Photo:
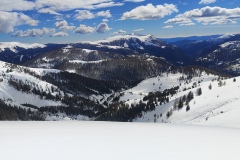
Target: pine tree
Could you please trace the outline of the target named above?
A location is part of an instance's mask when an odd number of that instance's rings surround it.
[[[211,82],[209,86],[208,87],[210,91],[212,88]]]
[[[190,91],[187,96],[188,101],[190,102],[194,97],[193,93]]]
[[[203,89],[199,88],[197,90],[197,94],[199,97],[202,93],[202,90]]]
[[[178,108],[181,109],[183,107],[183,103],[182,98],[180,98],[178,104]]]
[[[236,82],[236,78],[235,79],[234,77],[233,82]]]
[[[221,80],[218,82],[218,86],[221,87],[222,87],[223,83]]]

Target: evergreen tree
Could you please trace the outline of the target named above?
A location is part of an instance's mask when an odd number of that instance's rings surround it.
[[[218,82],[218,86],[221,87],[222,87],[223,83],[221,80]]]
[[[194,97],[193,93],[190,91],[187,96],[188,101],[190,102]]]
[[[178,104],[178,109],[181,109],[183,107],[183,103],[182,98],[180,98]]]
[[[212,88],[211,82],[209,86],[208,87],[210,91]]]
[[[197,90],[197,94],[199,97],[202,93],[202,90],[203,89],[199,88]]]

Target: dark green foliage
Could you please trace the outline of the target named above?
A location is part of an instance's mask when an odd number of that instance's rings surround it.
[[[178,109],[181,109],[183,106],[183,102],[182,98],[179,98],[178,105]]]
[[[208,87],[210,91],[212,88],[211,82],[209,86]]]
[[[29,109],[28,110],[18,107],[5,104],[4,101],[3,102],[0,98],[0,120],[15,120],[13,121],[19,120],[26,121],[35,120],[40,121],[44,120],[44,116],[39,112],[38,111],[34,111],[34,112]]]
[[[187,104],[186,111],[189,111],[190,110],[190,106],[188,105]]]
[[[202,93],[202,90],[203,89],[199,88],[197,90],[197,94],[199,97]]]
[[[168,96],[172,96],[176,94],[178,89],[179,89],[179,86],[176,87],[172,87],[174,88],[167,89],[162,92],[158,91],[154,93],[153,92],[149,92],[149,94],[143,98],[143,101],[146,101],[152,98],[158,98],[159,101],[163,103],[166,101],[167,103],[169,100]]]
[[[30,104],[20,104],[23,106],[30,107],[28,108],[38,109],[38,107],[34,105]]]
[[[190,102],[193,98],[194,100],[194,94],[190,91],[187,96],[187,100]]]
[[[172,108],[166,113],[166,117],[169,118],[173,113],[173,109]]]
[[[236,78],[235,79],[234,77],[233,82],[236,82]]]
[[[223,82],[220,80],[219,79],[218,86],[221,87],[223,86]]]
[[[141,102],[138,104],[133,105],[133,104],[130,106],[121,102],[119,103],[120,102],[112,104],[111,104],[108,111],[100,115],[96,120],[105,121],[115,121],[128,122],[132,122],[134,118],[139,117],[141,117],[143,112],[149,110],[146,108],[148,108],[146,104]],[[153,108],[154,108],[153,104],[149,104],[150,110],[152,105]]]

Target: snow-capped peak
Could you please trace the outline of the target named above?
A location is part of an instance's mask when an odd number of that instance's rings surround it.
[[[156,38],[152,35],[138,35],[134,33],[133,34],[119,35],[118,35],[111,37],[106,38],[108,39],[96,41],[98,43],[104,43],[108,42],[109,43],[114,41],[123,40],[138,39],[143,42],[147,42],[145,41],[149,42],[151,40],[155,40]]]
[[[144,46],[155,46],[159,47],[164,48],[167,46],[167,43],[161,41],[152,35],[142,35],[134,33],[130,34],[120,35],[114,35],[116,36],[109,37],[103,40],[99,40],[92,42],[86,41],[80,43],[84,43],[94,45],[100,47],[107,47],[112,49],[127,48],[141,49],[142,51],[144,48]]]
[[[0,42],[0,52],[2,52],[6,50],[7,49],[12,50],[10,51],[17,53],[17,51],[18,53],[17,48],[32,49],[37,48],[42,48],[46,47],[46,45],[35,43],[31,44],[27,43],[13,42]]]
[[[229,41],[231,42],[227,42],[220,45],[221,48],[230,48],[235,49],[235,50],[240,48],[240,46],[239,41]]]
[[[232,34],[225,34],[223,35],[222,35],[216,38],[210,39],[211,42],[218,43],[222,43],[223,41],[232,37],[236,35]]]

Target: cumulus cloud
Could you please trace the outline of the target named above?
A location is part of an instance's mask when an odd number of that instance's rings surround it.
[[[112,17],[111,12],[110,14],[110,10],[102,11],[98,12],[95,14],[87,10],[78,10],[75,12],[78,12],[75,16],[76,19],[82,21],[80,20],[88,19],[92,19],[97,17],[101,17],[108,18]]]
[[[164,22],[164,23],[168,24],[169,23],[179,24],[181,26],[186,26],[192,24],[192,25],[195,24],[191,19],[184,17],[177,17],[170,19]]]
[[[52,33],[50,36],[51,37],[63,37],[68,36],[68,33],[64,32],[61,31],[61,32]]]
[[[172,25],[168,25],[163,27],[165,29],[170,29],[174,27]]]
[[[0,33],[8,33],[13,32],[15,27],[18,26],[25,24],[32,26],[37,26],[39,22],[40,21],[35,20],[28,16],[22,13],[12,12],[10,12],[0,11]]]
[[[110,30],[112,28],[109,28],[107,23],[101,23],[97,26],[96,31],[96,32],[100,33],[104,33]]]
[[[126,34],[126,31],[120,29],[119,31],[113,32],[113,34]]]
[[[97,17],[103,17],[108,18],[112,17],[112,16],[109,10],[105,11],[101,11],[96,14]]]
[[[133,32],[139,32],[145,30],[142,28],[137,29],[133,30]]]
[[[25,0],[1,0],[0,3],[0,10],[3,11],[11,11],[16,10],[20,11],[33,10],[35,7],[35,3],[31,1]]]
[[[54,10],[50,8],[43,8],[39,10],[38,9],[38,13],[44,13],[57,15],[61,15],[62,14],[58,13]]]
[[[86,34],[93,33],[95,29],[92,27],[81,24],[78,28],[75,28],[77,29],[73,32],[81,34]]]
[[[12,36],[15,37],[42,37],[43,35],[51,33],[52,35],[55,31],[55,29],[47,28],[43,27],[45,28],[39,29],[35,28],[33,29],[29,29],[25,31],[20,30],[13,33]]]
[[[63,31],[71,31],[75,29],[77,27],[73,26],[69,26],[67,21],[65,20],[57,22],[55,24],[56,27]]]
[[[215,0],[202,0],[198,3],[201,4],[208,4],[215,3],[217,1]]]
[[[87,19],[91,19],[95,17],[94,14],[87,10],[78,10],[75,12],[78,12],[75,16],[76,19],[81,21],[82,20]]]
[[[66,11],[78,9],[95,9],[108,7],[119,6],[123,5],[123,3],[115,2],[113,2],[113,0],[76,0],[65,1],[55,0],[36,0],[35,2],[36,8],[41,9],[47,8],[51,8],[51,10],[53,10],[57,12],[60,11]]]
[[[172,4],[168,4],[160,5],[153,6],[152,4],[148,4],[145,6],[140,6],[128,12],[126,12],[122,15],[121,20],[131,19],[148,20],[159,19],[165,17],[166,15],[170,15],[175,12],[178,12],[178,10],[176,6]]]
[[[218,7],[210,7],[209,6],[199,9],[194,9],[178,15],[174,18],[168,20],[164,23],[173,23],[181,25],[193,25],[195,24],[194,20],[195,21],[204,25],[215,24],[238,23],[235,21],[240,18],[240,8],[236,8],[230,9]]]
[[[62,11],[67,11],[79,9],[96,9],[109,7],[120,6],[124,5],[124,3],[118,2],[114,2],[114,0],[86,0],[88,1],[82,0],[69,0],[67,1],[53,0],[7,0],[1,0],[0,3],[0,10],[3,11],[24,11],[37,9],[39,13],[45,13],[57,15]]]

